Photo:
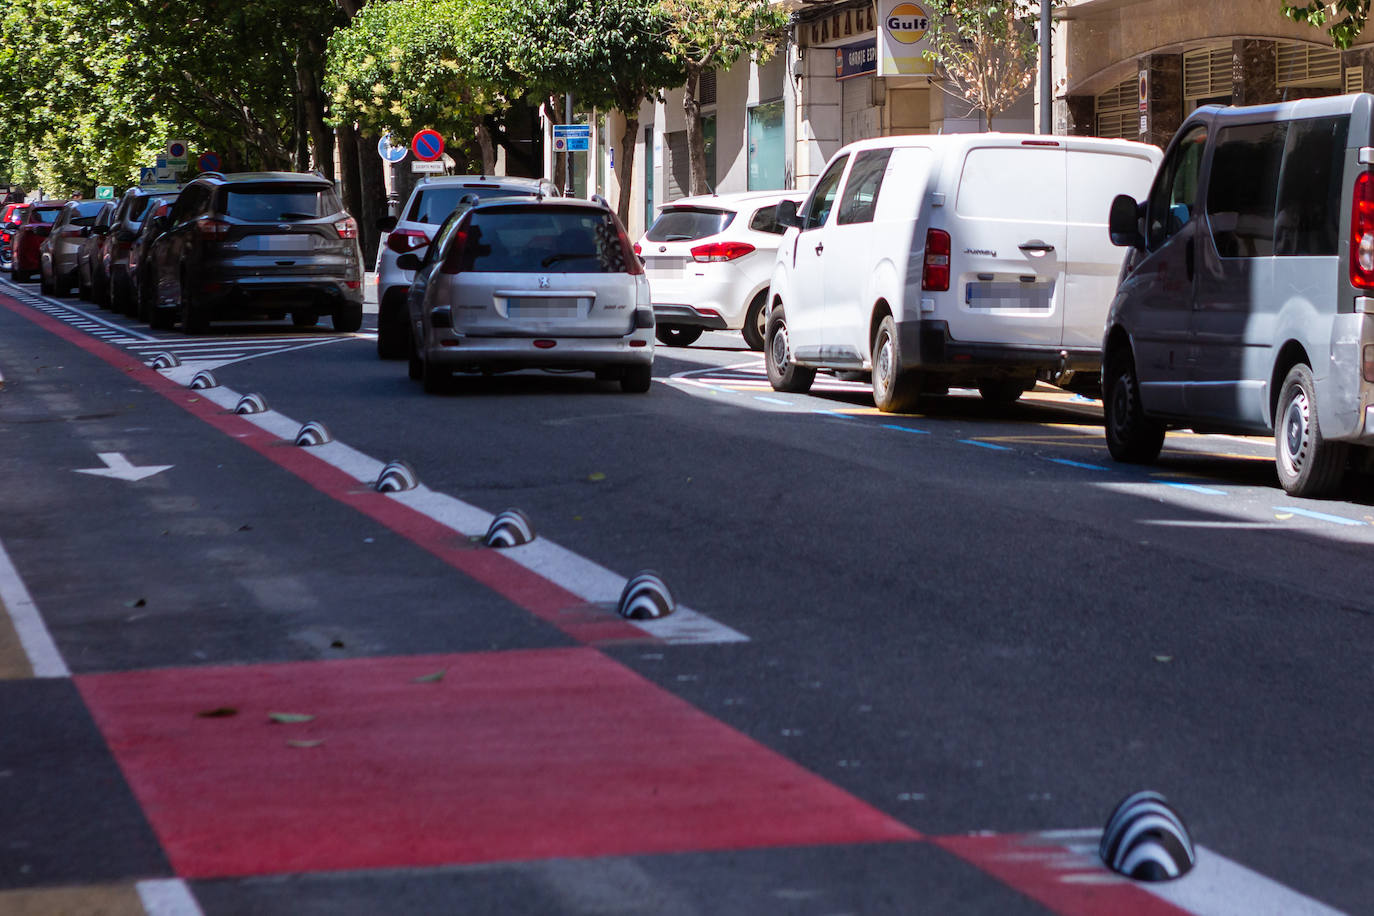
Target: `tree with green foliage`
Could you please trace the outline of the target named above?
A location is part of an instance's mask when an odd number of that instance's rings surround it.
[[[690,163],[689,193],[694,195],[712,192],[706,178],[705,146],[698,92],[702,75],[709,70],[727,69],[746,56],[763,63],[772,56],[790,16],[782,7],[767,0],[660,0],[660,7],[668,19],[668,30],[665,34],[671,53],[685,73],[684,107]]]
[[[1312,0],[1304,4],[1280,3],[1284,15],[1293,21],[1316,28],[1325,28],[1331,39],[1333,47],[1344,50],[1349,48],[1368,22],[1371,0],[1333,0],[1329,2]]]
[[[1033,24],[1039,16],[1040,3],[1035,0],[986,0],[977,4],[950,0],[927,0],[925,6],[931,18],[927,35],[932,50],[925,52],[927,58],[937,64],[942,80],[936,83],[940,88],[985,113],[987,129],[991,130],[995,116],[1008,109],[1029,89],[1037,73],[1039,45]]]

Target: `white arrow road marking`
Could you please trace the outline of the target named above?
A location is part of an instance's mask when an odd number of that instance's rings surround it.
[[[76,473],[80,473],[129,481],[138,481],[172,468],[174,465],[150,466],[133,466],[121,452],[98,453],[98,457],[108,466],[104,468],[74,469]]]

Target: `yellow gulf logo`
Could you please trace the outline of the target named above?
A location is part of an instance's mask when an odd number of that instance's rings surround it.
[[[905,44],[914,44],[923,38],[929,26],[929,17],[925,10],[914,3],[903,2],[891,7],[884,20],[887,31],[895,41]]]

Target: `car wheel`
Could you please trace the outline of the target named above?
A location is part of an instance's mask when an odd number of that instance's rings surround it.
[[[205,310],[199,303],[190,285],[186,283],[184,276],[180,285],[179,295],[180,299],[180,319],[183,333],[190,335],[201,335],[208,331],[209,322]]]
[[[363,310],[361,304],[357,305],[347,305],[335,310],[332,315],[332,324],[336,331],[346,333],[353,333],[360,330],[363,320]]]
[[[648,365],[636,365],[626,368],[620,379],[620,385],[623,392],[628,393],[644,393],[650,391],[652,376],[652,367]]]
[[[379,309],[378,322],[377,355],[381,359],[388,360],[405,358],[407,354],[407,342],[410,332],[404,300],[398,306],[393,302]]]
[[[1315,388],[1310,368],[1302,363],[1289,370],[1281,388],[1275,420],[1276,463],[1280,482],[1284,490],[1292,496],[1313,497],[1328,495],[1338,488],[1344,474],[1349,448],[1347,444],[1325,440],[1322,434],[1316,405]]]
[[[977,388],[982,399],[996,406],[1009,406],[1019,400],[1024,392],[1028,390],[1027,384],[1024,380],[1012,379],[983,379],[978,382]]]
[[[921,393],[921,376],[917,373],[903,370],[901,352],[893,318],[889,315],[882,320],[873,343],[871,385],[875,404],[881,412],[903,412],[913,409]]]
[[[762,351],[765,343],[767,312],[765,307],[769,290],[765,289],[753,300],[747,310],[742,332],[745,343],[752,351]]]
[[[10,274],[12,281],[17,283],[26,282],[29,278],[29,272],[16,269],[11,269]]]
[[[765,363],[769,381],[774,390],[787,392],[802,393],[809,390],[814,380],[815,369],[798,365],[791,360],[790,347],[784,315],[781,309],[775,309],[770,313],[765,350]]]
[[[1161,451],[1165,435],[1164,424],[1145,416],[1140,400],[1139,383],[1135,373],[1133,357],[1129,350],[1119,347],[1108,357],[1103,386],[1104,423],[1109,451],[1115,460],[1130,463],[1152,463]]]
[[[454,387],[454,378],[452,372],[435,368],[427,361],[421,360],[421,378],[423,390],[428,394],[443,394],[451,392]]]
[[[151,293],[148,289],[148,282],[145,276],[141,274],[137,285],[129,291],[130,295],[126,303],[129,309],[138,320],[158,328],[164,328],[170,326],[159,322],[158,317],[160,313],[166,312],[170,315],[170,310],[157,309]],[[176,318],[172,315],[173,324]]]
[[[290,314],[293,327],[302,328],[314,327],[318,322],[318,315],[314,311],[294,311]]]
[[[668,346],[679,347],[687,347],[701,337],[704,329],[699,327],[675,325],[661,325],[656,326],[655,335],[658,341]]]
[[[410,379],[419,381],[423,379],[423,364],[418,353],[418,349],[411,334],[409,338],[408,373]]]
[[[79,298],[85,301],[92,301],[92,286],[78,267],[77,274],[77,294]]]
[[[53,285],[47,270],[40,266],[39,275],[39,280],[40,292],[44,294],[53,294]]]

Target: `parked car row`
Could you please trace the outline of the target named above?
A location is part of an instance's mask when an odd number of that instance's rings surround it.
[[[212,321],[245,316],[290,317],[296,326],[312,326],[326,313],[336,330],[356,331],[362,326],[363,271],[356,221],[344,211],[331,181],[315,174],[273,172],[224,175],[209,171],[179,189],[137,188],[128,190],[117,205],[110,201],[43,201],[29,205],[16,229],[11,277],[20,282],[39,272],[44,291],[63,297],[78,286],[81,296],[164,329],[180,324],[185,333],[203,333]]]

